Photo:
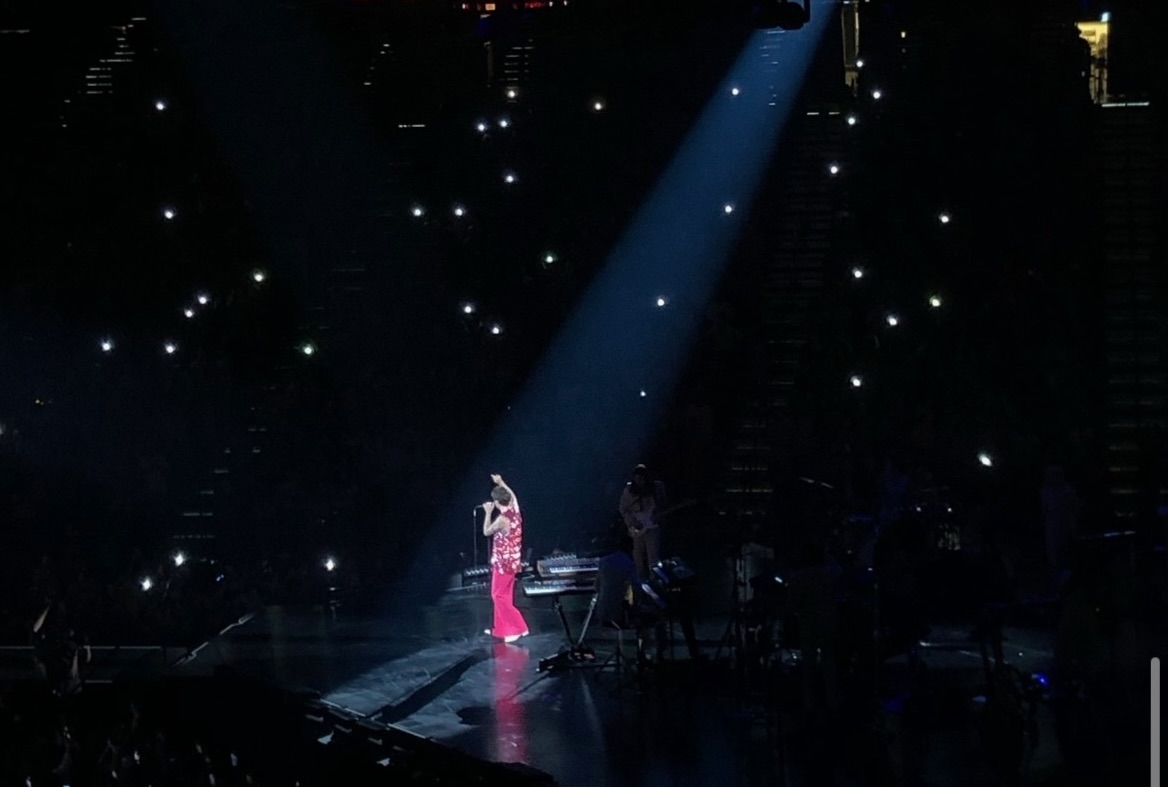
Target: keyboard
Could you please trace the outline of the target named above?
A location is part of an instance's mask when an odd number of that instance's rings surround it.
[[[525,597],[548,597],[577,594],[589,594],[595,592],[596,584],[594,580],[571,579],[531,579],[522,581],[521,586]]]
[[[577,577],[590,579],[596,576],[599,569],[599,558],[579,557],[573,553],[542,558],[537,561],[536,567],[538,575],[542,578],[549,579]]]

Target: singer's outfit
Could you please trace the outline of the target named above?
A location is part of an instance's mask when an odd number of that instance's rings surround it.
[[[497,638],[528,635],[528,626],[513,601],[516,575],[522,570],[522,532],[523,520],[520,512],[512,508],[504,511],[499,515],[507,517],[510,523],[509,532],[498,531],[493,536],[491,559],[491,595],[493,603],[493,625],[490,633]]]

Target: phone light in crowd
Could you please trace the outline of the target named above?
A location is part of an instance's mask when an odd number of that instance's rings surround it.
[[[988,468],[993,466],[993,462],[992,458],[988,453],[984,452],[980,452],[977,456],[979,463],[984,467]]]
[[[732,87],[731,92],[732,96],[736,96],[740,95],[741,91],[739,87]]]
[[[475,304],[471,302],[464,302],[461,307],[461,310],[464,315],[473,315],[476,310]]]
[[[145,577],[140,580],[139,585],[143,591],[147,591],[151,590],[154,584],[150,577]]]
[[[1103,12],[1100,17],[1100,21],[1104,23],[1110,23],[1110,12]]]
[[[508,117],[503,117],[498,120],[498,127],[505,129],[510,126],[510,121]]]
[[[263,283],[266,279],[266,273],[262,270],[257,269],[252,272],[251,276],[254,282],[258,284]]]
[[[865,61],[862,59],[858,59],[856,62],[856,67],[861,69],[864,67]]]
[[[179,551],[173,555],[173,562],[176,567],[181,567],[186,561],[186,557],[183,552]]]
[[[846,122],[848,126],[854,126],[858,123],[858,119],[854,114],[849,114],[846,118]]]
[[[188,307],[183,310],[184,315],[187,319],[191,319],[195,316],[195,312],[193,308]]]
[[[839,174],[840,170],[840,166],[836,163],[831,163],[828,168],[829,173],[833,176]]]
[[[860,388],[863,384],[862,378],[858,375],[852,375],[850,378],[850,383],[853,388]]]
[[[853,278],[857,280],[861,279],[865,276],[865,272],[863,268],[856,266],[858,267],[853,267],[851,273]]]
[[[316,351],[315,345],[310,342],[306,342],[300,346],[301,353],[306,356],[311,356],[315,355]]]
[[[323,564],[325,569],[329,572],[333,572],[337,567],[337,563],[334,558],[329,557],[324,560]]]
[[[114,348],[114,342],[110,339],[102,339],[99,344],[100,348],[103,353],[110,353]]]
[[[550,265],[556,262],[557,256],[552,252],[547,252],[544,256],[543,261],[545,265]]]
[[[605,107],[604,102],[600,100],[595,100],[592,105],[592,109],[596,112],[601,112]]]
[[[172,220],[176,217],[177,213],[172,207],[167,207],[162,210],[162,214],[165,220]]]
[[[509,88],[506,92],[506,97],[511,100],[518,98],[518,93],[517,89],[513,88]]]
[[[646,398],[647,394],[646,390],[642,389],[639,392],[639,396],[642,398]]]
[[[727,202],[723,207],[724,213],[728,215],[733,213],[735,209],[733,204]]]
[[[509,171],[504,173],[503,179],[506,184],[514,184],[517,180],[516,175],[512,172]]]
[[[907,38],[907,31],[902,30],[900,33],[900,37],[902,40]]]
[[[163,347],[164,351],[168,355],[172,355],[176,353],[178,348],[176,344],[169,341],[164,343]]]
[[[950,213],[943,212],[938,215],[938,218],[941,224],[948,224],[952,221]]]
[[[201,293],[197,295],[196,299],[199,305],[206,306],[209,302],[210,298],[206,293]]]
[[[655,302],[657,307],[665,307],[668,302],[667,298],[664,296],[658,296]]]
[[[932,295],[929,299],[929,303],[930,307],[935,309],[941,307],[942,303],[942,299],[936,295]]]
[[[485,134],[488,130],[488,124],[483,121],[478,121],[475,126],[476,130],[481,133]]]
[[[167,110],[168,106],[167,102],[163,99],[159,99],[154,102],[154,107],[157,111],[161,112]]]
[[[411,215],[416,218],[420,218],[424,215],[425,211],[423,207],[419,205],[414,205],[411,209]]]
[[[461,205],[457,205],[453,207],[453,212],[456,217],[464,217],[466,213],[466,209]]]
[[[875,100],[879,100],[882,98],[883,94],[880,89],[874,89],[871,93],[872,98]]]
[[[490,326],[489,331],[491,334],[496,336],[501,335],[503,330],[501,324],[495,323]]]
[[[891,327],[895,327],[898,326],[900,321],[898,315],[894,314],[888,314],[885,319],[887,324]]]

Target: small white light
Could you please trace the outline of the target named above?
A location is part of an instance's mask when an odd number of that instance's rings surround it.
[[[498,124],[500,128],[508,128],[510,125],[510,120],[504,117],[499,119]]]
[[[506,91],[506,95],[508,99],[516,99],[518,94],[517,90],[514,88],[510,88]]]
[[[100,343],[100,349],[105,353],[110,353],[114,348],[114,344],[112,340],[108,339],[103,339]]]
[[[891,327],[895,327],[899,325],[899,317],[895,314],[888,314],[886,317],[886,323]]]
[[[874,100],[880,100],[882,97],[882,92],[879,88],[872,91],[871,95]]]
[[[454,206],[453,212],[456,217],[463,217],[466,212],[464,207],[460,205]]]
[[[496,336],[502,334],[502,328],[500,324],[496,323],[496,324],[491,325],[490,330],[489,328],[491,334]]]
[[[186,561],[186,557],[184,553],[180,551],[175,553],[173,557],[174,566],[178,567],[182,566]]]
[[[852,375],[850,378],[850,383],[853,388],[858,388],[862,386],[863,382],[862,378],[857,375]]]
[[[853,267],[852,272],[852,277],[858,280],[863,278],[866,272],[860,267]]]
[[[929,299],[929,303],[930,307],[935,308],[940,308],[942,304],[942,299],[936,295],[932,295]]]
[[[255,283],[263,283],[266,279],[266,273],[262,270],[258,269],[252,272],[252,278]]]
[[[828,168],[829,173],[834,176],[838,174],[840,170],[840,166],[835,163],[831,163]]]
[[[598,100],[592,104],[593,110],[598,112],[604,110],[604,105],[602,101]]]
[[[475,305],[471,302],[465,302],[461,308],[463,314],[467,315],[471,315],[475,313],[476,309]]]
[[[728,215],[734,213],[734,208],[733,204],[728,203],[723,206],[724,213]]]
[[[848,126],[855,126],[858,121],[857,116],[849,114],[846,118],[846,122]]]
[[[503,175],[503,179],[506,184],[514,184],[517,178],[515,174],[511,172],[507,172]]]
[[[172,342],[166,342],[163,346],[164,352],[169,355],[172,355],[177,352],[177,345]]]
[[[300,349],[303,355],[307,356],[311,356],[315,354],[316,350],[315,346],[311,342],[307,342],[302,345]]]
[[[551,252],[547,252],[544,257],[543,260],[545,264],[550,265],[554,263],[557,258],[555,254]]]
[[[664,307],[667,303],[667,299],[663,296],[659,296],[656,300],[656,305],[659,307]]]
[[[992,467],[993,463],[992,457],[988,453],[980,452],[977,457],[980,464],[985,467]]]
[[[949,224],[951,221],[951,216],[946,212],[941,212],[938,217],[941,224]]]
[[[337,566],[336,562],[331,556],[325,559],[323,564],[327,571],[331,572],[335,570]]]
[[[902,39],[906,39],[907,37],[907,31],[902,30],[900,33],[900,38]]]
[[[1103,12],[1100,17],[1100,21],[1104,23],[1110,23],[1110,12]]]
[[[488,124],[484,121],[478,121],[475,127],[478,132],[482,133],[486,133],[489,128]]]
[[[423,216],[425,212],[423,208],[419,205],[414,205],[411,209],[411,213],[413,217],[418,218]]]
[[[162,99],[157,99],[154,104],[155,109],[160,112],[166,110],[168,105],[166,101]]]
[[[738,87],[733,87],[731,90],[731,95],[736,96],[740,95],[741,91]]]
[[[194,318],[195,312],[193,308],[188,307],[183,310],[184,316],[188,319]]]
[[[643,389],[641,389],[639,393],[640,397],[644,398],[647,397],[647,392]]]
[[[167,207],[163,209],[162,214],[165,220],[172,220],[177,216],[176,211],[172,208]]]
[[[143,591],[149,591],[153,586],[153,580],[149,577],[144,577],[139,582],[140,586]]]
[[[856,62],[856,67],[859,68],[863,68],[864,66],[864,60],[859,58]]]

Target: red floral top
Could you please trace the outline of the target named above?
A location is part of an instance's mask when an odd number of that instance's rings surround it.
[[[491,563],[494,570],[502,574],[518,574],[522,569],[522,530],[523,520],[520,512],[512,507],[500,513],[510,521],[510,532],[497,531],[493,536]]]

